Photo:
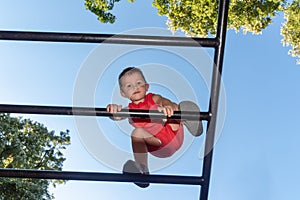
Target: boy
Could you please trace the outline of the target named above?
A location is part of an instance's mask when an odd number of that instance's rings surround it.
[[[129,118],[129,123],[135,127],[131,135],[131,139],[134,156],[134,161],[130,160],[125,163],[123,169],[123,173],[134,173],[149,174],[148,165],[148,152],[155,156],[163,158],[172,156],[182,145],[184,136],[183,123],[193,135],[200,136],[203,130],[201,121],[184,121],[184,122],[172,120],[173,121],[134,118]],[[174,111],[184,110],[200,112],[198,106],[192,102],[188,101],[181,102],[179,105],[157,94],[147,93],[149,87],[141,70],[134,67],[128,67],[122,71],[118,78],[121,96],[128,98],[131,102],[128,106],[129,109],[158,110],[169,117],[173,115]],[[111,113],[116,113],[122,109],[122,105],[110,104],[107,107],[107,111]],[[149,183],[134,183],[143,188],[149,186]],[[118,117],[114,117],[113,120],[121,120],[122,118]]]

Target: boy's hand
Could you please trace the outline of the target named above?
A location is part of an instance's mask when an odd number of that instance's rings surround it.
[[[116,113],[120,111],[121,111],[122,107],[121,105],[113,104],[109,104],[109,106],[108,104],[106,108],[107,112],[108,112],[112,114]],[[122,117],[109,117],[113,120],[122,120]]]
[[[173,112],[178,110],[177,106],[170,105],[160,106],[162,105],[158,106],[158,110],[159,112],[163,112],[165,116],[171,117],[171,116],[175,113]]]

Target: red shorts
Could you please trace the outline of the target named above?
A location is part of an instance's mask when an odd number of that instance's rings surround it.
[[[153,155],[157,157],[163,158],[172,156],[182,145],[184,137],[183,125],[180,123],[179,129],[175,131],[173,131],[170,125],[166,124],[159,132],[154,134],[155,137],[159,139],[162,143],[162,145],[158,147],[156,146],[147,145],[148,151],[149,152]]]

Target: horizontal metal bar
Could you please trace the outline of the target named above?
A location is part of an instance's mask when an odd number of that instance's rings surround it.
[[[175,111],[173,116],[167,118],[163,113],[156,110],[147,110],[127,109],[123,109],[119,112],[115,114],[110,114],[112,113],[107,112],[106,108],[77,107],[50,106],[26,105],[18,105],[4,104],[0,104],[0,113],[11,113],[34,114],[57,115],[72,115],[87,116],[110,117],[121,117],[128,118],[126,117],[137,118],[145,118],[164,119],[166,118],[172,120],[195,120],[193,121],[202,120],[209,120],[211,116],[208,112],[204,112],[182,111]]]
[[[203,183],[203,179],[201,177],[193,176],[186,176],[164,175],[153,175],[131,174],[105,173],[93,172],[82,172],[62,171],[40,170],[18,169],[10,169],[4,168],[6,169],[0,168],[0,177],[21,178],[47,179],[69,180],[88,181],[97,181],[120,182],[134,182],[153,183],[176,184],[197,185],[201,185]]]
[[[121,44],[144,45],[149,45],[172,46],[183,46],[200,47],[198,46],[207,47],[216,47],[219,45],[219,41],[214,38],[190,38],[186,37],[148,36],[139,35],[105,34],[79,33],[48,32],[37,32],[15,31],[0,31],[0,40],[14,40],[33,41],[56,42],[63,42],[86,43],[104,43]]]

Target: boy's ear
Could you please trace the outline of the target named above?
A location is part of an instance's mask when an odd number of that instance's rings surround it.
[[[126,97],[125,93],[121,90],[120,89],[120,93],[122,97],[126,98]]]
[[[150,84],[146,83],[145,86],[146,91],[148,91],[149,87],[149,85]]]

